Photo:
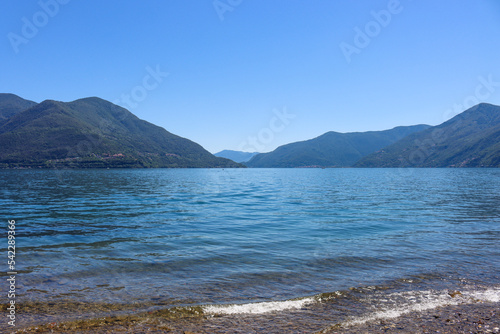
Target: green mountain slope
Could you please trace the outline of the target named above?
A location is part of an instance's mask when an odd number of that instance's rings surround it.
[[[282,167],[280,168],[319,166],[322,167],[349,167],[361,158],[386,146],[412,133],[426,129],[430,126],[426,125],[416,125],[414,126],[403,126],[394,128],[390,130],[347,133],[328,132],[316,138],[310,140],[284,145],[269,153],[258,154],[245,164],[250,167]]]
[[[500,106],[483,103],[469,109],[449,120],[439,125],[409,136],[381,150],[362,159],[356,163],[354,167],[500,167]]]
[[[32,101],[26,100],[16,95],[12,94],[0,93],[0,127],[4,123],[11,117],[15,114],[36,105],[36,103]]]
[[[162,128],[140,119],[125,109],[99,98],[87,98],[68,103],[48,100],[16,113],[0,126],[0,167],[63,167],[86,168],[121,167],[242,167],[231,160],[215,157],[199,145],[187,139],[175,135]]]

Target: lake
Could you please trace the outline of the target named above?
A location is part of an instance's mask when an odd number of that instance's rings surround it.
[[[460,290],[463,297],[499,299],[500,290],[500,169],[137,169],[131,170],[0,170],[0,210],[4,221],[3,236],[7,236],[7,220],[16,219],[17,303],[39,302],[66,305],[76,302],[91,305],[115,305],[122,312],[200,305],[207,314],[292,314],[321,328],[327,320],[318,320],[318,314],[329,312],[329,319],[355,319],[376,312],[408,309],[431,302],[431,307],[452,301],[449,291]],[[33,312],[18,320],[27,323],[75,318],[75,313],[66,307],[56,315]],[[84,310],[78,316],[89,317],[99,312]]]

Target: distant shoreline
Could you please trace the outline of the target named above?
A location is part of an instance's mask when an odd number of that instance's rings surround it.
[[[66,166],[56,167],[34,166],[28,166],[6,167],[0,166],[0,170],[103,170],[107,169],[118,170],[134,170],[157,169],[250,169],[254,170],[265,169],[387,169],[385,170],[394,169],[396,170],[401,169],[496,169],[500,167],[484,166],[476,166],[472,167],[466,166],[424,167],[336,167],[332,166],[328,167],[315,166],[293,167],[249,167],[245,166],[239,167],[145,167],[139,167],[135,166],[129,167],[104,166],[100,167],[95,166],[83,167],[72,167]]]

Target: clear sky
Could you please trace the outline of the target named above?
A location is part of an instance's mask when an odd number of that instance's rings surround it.
[[[313,138],[329,131],[347,132],[389,129],[397,125],[438,124],[478,101],[500,105],[500,1],[496,0],[374,0],[366,1],[330,0],[158,0],[143,1],[49,0],[34,1],[1,0],[0,5],[0,92],[12,93],[37,102],[50,99],[68,102],[84,97],[97,96],[124,106],[139,117],[198,143],[213,153],[225,149],[266,152],[286,143]]]

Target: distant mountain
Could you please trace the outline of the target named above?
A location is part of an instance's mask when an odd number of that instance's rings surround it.
[[[483,103],[469,109],[441,124],[411,135],[387,147],[360,160],[354,167],[500,167],[500,106]]]
[[[0,167],[56,167],[67,168],[140,167],[243,167],[230,160],[214,156],[197,144],[187,139],[175,135],[162,128],[140,119],[125,109],[99,98],[87,98],[68,103],[47,100],[39,104],[13,97],[2,95],[0,101],[0,115],[12,115],[0,124]],[[23,106],[29,107],[19,112]]]
[[[393,143],[409,134],[429,128],[429,125],[417,125],[413,126],[402,126],[391,129],[392,130],[347,133],[328,132],[316,138],[310,140],[293,143],[281,146],[271,152],[258,154],[245,164],[249,167],[280,167],[284,168],[297,167],[346,167],[350,166],[363,157]]]
[[[252,153],[239,151],[228,150],[224,150],[214,154],[215,156],[220,157],[226,158],[232,160],[236,162],[241,163],[248,161],[254,156],[260,153],[256,152]]]
[[[32,101],[26,100],[16,95],[12,94],[0,93],[0,127],[4,123],[11,117],[15,114],[36,105],[36,103]]]

